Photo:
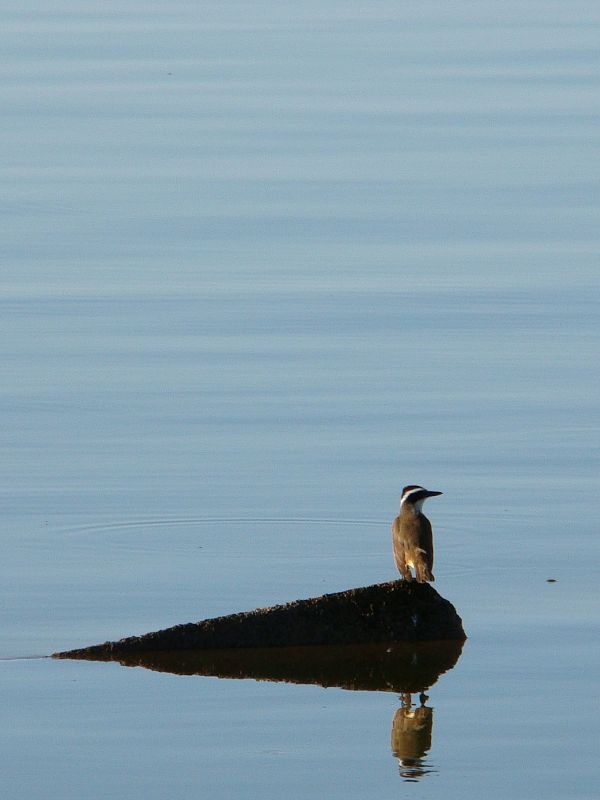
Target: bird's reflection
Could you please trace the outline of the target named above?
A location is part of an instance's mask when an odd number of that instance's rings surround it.
[[[431,748],[433,719],[433,708],[426,705],[429,696],[421,692],[419,696],[419,705],[413,706],[411,695],[406,693],[401,696],[402,703],[394,715],[391,734],[391,747],[393,755],[398,759],[400,776],[406,780],[414,782],[433,770],[425,759]]]

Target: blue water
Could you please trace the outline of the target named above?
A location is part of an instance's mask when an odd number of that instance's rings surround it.
[[[384,797],[405,791],[417,797],[594,798],[598,729],[593,701],[598,666],[599,389],[598,357],[600,9],[593,3],[301,3],[121,3],[117,6],[33,2],[3,9],[2,160],[0,299],[0,471],[1,611],[0,668],[2,782],[4,798],[143,797]],[[403,484],[418,483],[445,493],[426,505],[436,536],[436,588],[456,605],[470,638],[457,665],[429,691],[434,725],[424,775],[407,783],[391,751],[390,730],[400,699],[392,694],[168,675],[110,665],[27,658],[193,620],[395,578],[388,533]]]

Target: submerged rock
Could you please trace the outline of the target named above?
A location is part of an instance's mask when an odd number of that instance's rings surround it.
[[[466,639],[461,620],[452,604],[441,596],[431,585],[399,580],[250,611],[176,626],[163,630],[84,648],[53,654],[57,658],[71,658],[98,660],[118,660],[125,655],[147,652],[200,649],[211,650],[352,644],[375,642],[422,642],[448,640],[462,641]]]

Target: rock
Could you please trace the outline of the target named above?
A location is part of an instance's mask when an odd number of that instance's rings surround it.
[[[55,658],[73,658],[99,660],[117,660],[126,655],[154,651],[200,649],[204,650],[352,644],[376,642],[420,642],[449,640],[462,641],[466,639],[461,620],[452,604],[440,596],[431,585],[398,580],[251,611],[176,626],[163,630],[80,649],[54,654]]]

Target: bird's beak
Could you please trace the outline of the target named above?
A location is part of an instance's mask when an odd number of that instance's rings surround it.
[[[427,497],[432,497],[442,495],[443,493],[439,491],[431,491],[427,490]]]

